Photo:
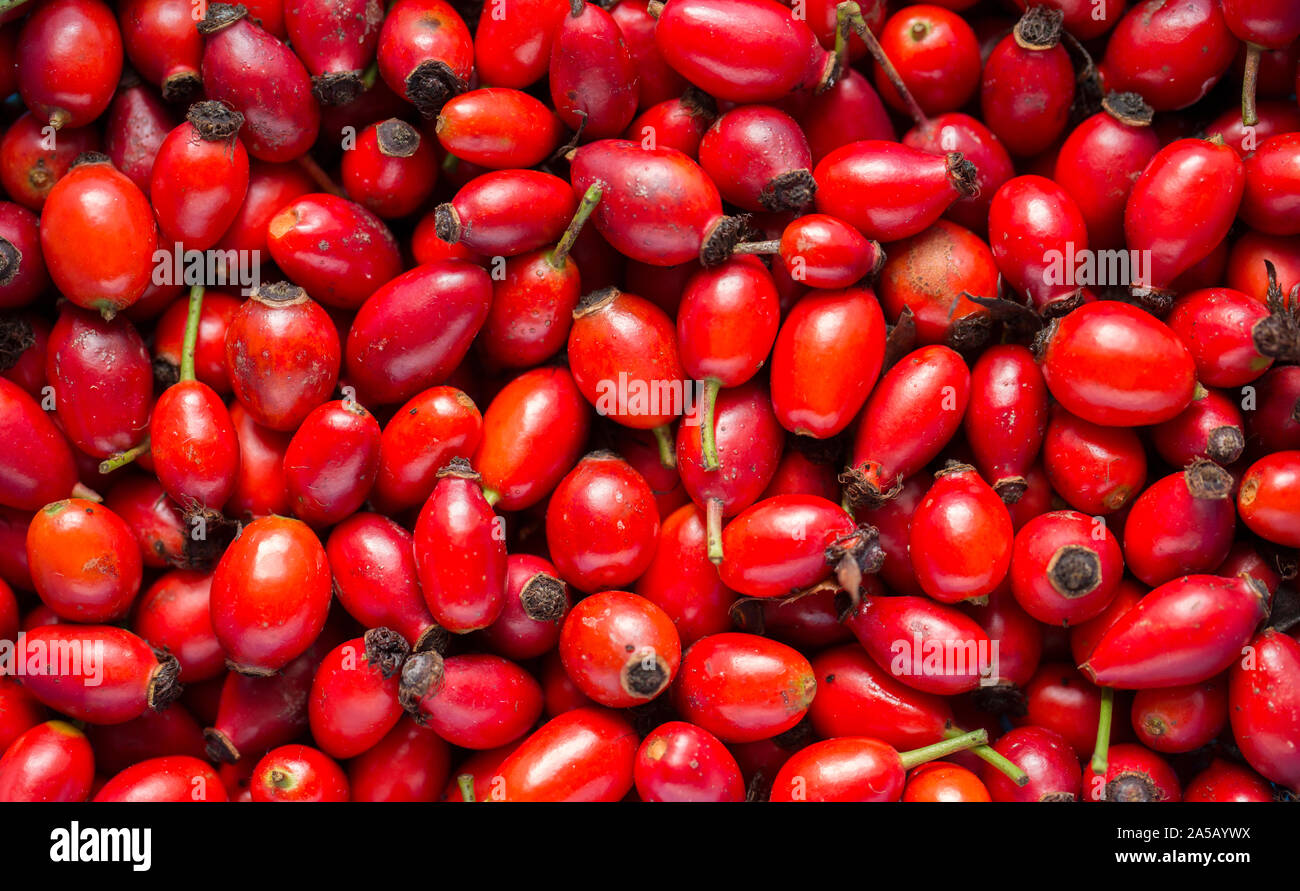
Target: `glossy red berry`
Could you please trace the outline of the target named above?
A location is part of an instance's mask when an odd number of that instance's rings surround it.
[[[1296,524],[1300,515],[1300,451],[1285,451],[1271,454],[1254,463],[1242,478],[1237,497],[1237,507],[1243,521],[1250,530],[1267,540],[1286,547],[1300,547],[1300,525]]]
[[[264,802],[321,801],[345,802],[350,798],[348,779],[342,768],[331,758],[316,748],[297,744],[282,746],[269,752],[255,765],[250,783],[252,800]]]
[[[1125,561],[1130,572],[1148,586],[1156,587],[1181,576],[1211,572],[1222,563],[1232,545],[1236,519],[1232,495],[1233,480],[1229,473],[1205,459],[1198,459],[1185,470],[1152,483],[1134,502],[1125,522],[1124,541]]]
[[[426,117],[433,117],[448,99],[465,90],[474,69],[474,42],[465,23],[452,6],[442,0],[399,0],[387,13],[380,31],[377,53],[380,74],[390,89],[410,102]]]
[[[1104,523],[1076,511],[1053,511],[1031,520],[1017,533],[1011,567],[1011,590],[1017,602],[1036,620],[1050,625],[1075,626],[1101,614],[1114,598],[1123,574],[1124,562],[1119,543]]]
[[[1293,743],[1300,720],[1300,693],[1297,689],[1297,668],[1300,664],[1300,646],[1295,639],[1269,628],[1253,640],[1229,673],[1229,713],[1234,738],[1250,765],[1267,778],[1294,791],[1300,786],[1300,764]]]
[[[246,119],[241,138],[252,157],[265,161],[280,162],[291,161],[305,154],[315,141],[320,127],[320,111],[312,92],[308,72],[299,58],[289,47],[250,18],[246,7],[212,2],[198,27],[205,40],[201,67],[204,89],[208,98],[228,103]]]
[[[528,737],[502,762],[492,782],[498,784],[500,795],[493,794],[492,800],[518,801],[620,801],[633,787],[633,775],[638,737],[631,725],[618,713],[607,709],[584,707],[560,714]]]
[[[17,59],[19,91],[27,108],[44,118],[56,129],[66,126],[79,127],[92,123],[108,107],[122,71],[123,55],[122,36],[112,10],[100,0],[53,0],[36,9],[27,19],[20,35]]]
[[[685,722],[675,721],[659,726],[645,738],[637,752],[634,779],[639,797],[644,801],[743,801],[745,796],[744,782],[736,760],[721,742],[706,730]]]
[[[129,527],[111,510],[79,497],[48,504],[33,517],[27,532],[27,555],[33,583],[43,602],[63,619],[87,623],[102,623],[124,618],[139,590],[142,574],[141,554]]]
[[[222,556],[213,576],[211,591],[211,615],[214,630],[232,667],[244,673],[266,675],[282,669],[314,642],[324,626],[331,597],[331,578],[325,551],[315,533],[301,521],[273,516],[260,518],[247,525]]]
[[[1268,595],[1263,586],[1248,578],[1227,579],[1208,575],[1189,575],[1161,585],[1123,615],[1104,634],[1080,668],[1099,685],[1139,689],[1200,683],[1218,674],[1238,659],[1268,611]]]
[[[788,730],[802,719],[815,695],[817,684],[810,664],[798,651],[786,645],[756,635],[730,632],[703,637],[685,652],[673,694],[677,710],[683,719],[708,731],[725,743],[740,743],[768,739]]]
[[[438,483],[421,511],[414,532],[415,555],[424,597],[435,620],[448,631],[459,634],[487,627],[495,621],[504,607],[507,566],[504,520],[496,516],[484,495],[480,477],[464,459],[456,458],[438,472]]]
[[[330,526],[354,514],[368,497],[378,471],[381,433],[378,423],[372,415],[356,402],[344,400],[326,403],[314,409],[303,421],[286,449],[284,461],[286,483],[293,513],[314,527]]]
[[[408,644],[397,634],[384,627],[368,631],[365,636],[346,641],[328,653],[317,670],[312,685],[308,712],[312,738],[322,751],[334,758],[342,759],[356,756],[378,744],[397,723],[403,713],[398,698],[398,668],[409,652]]]
[[[560,635],[559,650],[566,672],[583,693],[601,705],[618,708],[640,704],[662,693],[672,680],[680,663],[681,645],[671,617],[651,601],[624,591],[607,591],[585,598],[568,613]]]
[[[909,552],[914,570],[922,589],[930,596],[944,604],[987,598],[1002,582],[1011,564],[1013,532],[1010,516],[1000,497],[969,465],[951,465],[936,475],[932,485],[913,515],[909,533]]]
[[[0,759],[0,801],[9,802],[31,801],[78,802],[87,800],[94,778],[94,754],[84,733],[64,721],[50,721],[27,730],[8,747]]]
[[[1061,16],[1039,7],[1021,18],[1010,35],[1002,38],[984,63],[980,91],[983,120],[1012,154],[1023,156],[1035,155],[1053,143],[1064,131],[1075,89],[1075,76],[1069,55],[1060,40]]]
[[[344,153],[341,172],[343,186],[354,200],[373,213],[385,219],[404,217],[420,209],[432,193],[437,182],[438,166],[435,151],[414,127],[396,117],[366,127],[357,137],[355,146]]]

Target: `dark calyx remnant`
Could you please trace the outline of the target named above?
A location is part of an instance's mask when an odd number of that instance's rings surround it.
[[[386,627],[367,630],[364,636],[366,651],[366,661],[378,668],[384,678],[389,678],[400,668],[410,652],[410,646],[402,635]]]

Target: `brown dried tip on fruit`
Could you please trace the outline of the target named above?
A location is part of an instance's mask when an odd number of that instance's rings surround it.
[[[534,621],[545,622],[557,621],[565,615],[567,604],[564,583],[558,579],[545,573],[538,573],[526,582],[520,592],[520,601],[526,615]]]
[[[1096,552],[1089,548],[1077,545],[1066,545],[1057,550],[1049,562],[1047,568],[1048,579],[1053,588],[1062,596],[1068,599],[1073,599],[1087,595],[1096,589],[1102,581],[1102,576],[1100,560]]]
[[[1184,470],[1184,479],[1190,494],[1195,498],[1201,500],[1226,500],[1232,497],[1233,476],[1212,461],[1198,458]]]
[[[448,100],[466,90],[468,86],[446,63],[439,60],[427,60],[419,65],[407,78],[405,84],[407,96],[423,117],[428,118],[436,117]]]
[[[879,543],[879,530],[868,524],[860,524],[856,530],[839,537],[825,549],[825,561],[833,567],[838,585],[846,592],[855,607],[860,600],[863,575],[878,573],[883,565],[885,554]]]
[[[160,711],[176,700],[183,693],[183,688],[179,682],[180,664],[176,657],[168,653],[155,649],[155,654],[159,661],[159,666],[154,672],[148,684],[147,701],[150,709]]]
[[[1134,127],[1150,126],[1154,117],[1154,110],[1139,93],[1110,91],[1103,99],[1101,105],[1104,111],[1123,124]]]
[[[8,316],[0,318],[0,372],[6,371],[14,366],[25,351],[35,345],[36,341],[34,330],[29,322],[20,316]],[[0,251],[1,258],[4,251]],[[6,284],[0,280],[0,284]]]
[[[442,689],[445,679],[445,666],[442,658],[438,653],[430,651],[421,651],[409,656],[402,667],[399,689],[399,702],[406,711],[415,717],[417,721],[421,720],[420,703],[426,696],[435,694]]]
[[[415,128],[400,119],[392,118],[379,123],[376,127],[376,134],[379,151],[383,156],[397,158],[409,158],[418,150],[421,141],[419,133]]]
[[[191,105],[186,116],[187,121],[193,126],[203,140],[211,142],[232,142],[245,121],[244,115],[225,102],[210,100],[204,100]]]
[[[367,630],[364,636],[367,663],[377,667],[384,678],[389,678],[400,668],[410,652],[410,645],[399,633],[384,627]]]
[[[1289,307],[1277,279],[1276,268],[1270,260],[1264,260],[1268,281],[1267,304],[1270,315],[1258,321],[1254,326],[1252,332],[1255,348],[1260,354],[1274,358],[1282,362],[1300,362],[1300,282],[1293,288],[1290,296]]]
[[[964,197],[971,198],[978,197],[980,191],[977,179],[977,169],[973,162],[967,160],[961,152],[949,152],[946,156],[946,160],[948,176],[954,187]]]
[[[342,106],[353,102],[364,90],[364,84],[359,72],[348,71],[346,72],[334,72],[311,77],[313,94],[322,105],[331,106]]]

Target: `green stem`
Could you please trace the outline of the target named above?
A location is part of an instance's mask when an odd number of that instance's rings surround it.
[[[378,76],[378,62],[375,61],[363,72],[360,78],[363,88],[363,92],[368,91],[374,86]]]
[[[720,469],[720,461],[716,445],[715,432],[715,410],[717,397],[720,389],[720,381],[711,378],[706,380],[703,397],[703,407],[701,425],[701,438],[704,466],[705,470],[713,471]]]
[[[99,468],[100,474],[108,474],[132,462],[150,449],[150,441],[147,436],[142,443],[131,449],[114,454],[100,463]]]
[[[1114,695],[1114,689],[1109,687],[1103,687],[1100,708],[1096,743],[1091,763],[1092,769],[1095,775],[1105,778],[1108,770],[1108,754],[1113,713]]]
[[[987,730],[978,729],[920,748],[898,753],[905,770],[909,770],[923,763],[988,743]]]
[[[1021,788],[1029,783],[1029,775],[1013,762],[988,745],[981,745],[973,748],[972,753],[1004,774]],[[956,738],[962,735],[964,731],[956,727],[949,727],[945,732],[945,738]]]
[[[670,424],[665,424],[653,428],[652,432],[656,439],[661,463],[664,468],[675,469],[677,465],[675,455],[675,448],[672,430]]]
[[[547,257],[549,264],[558,271],[564,269],[570,252],[583,227],[602,197],[602,188],[597,184],[593,184],[586,191],[570,223],[559,242]]]
[[[717,498],[710,498],[707,503],[706,512],[706,528],[707,554],[711,562],[717,565],[721,563],[724,556],[721,536],[724,504],[722,500]]]
[[[179,381],[192,381],[196,379],[195,366],[195,356],[205,287],[201,284],[194,284],[191,289],[179,369]]]
[[[457,782],[463,801],[469,803],[473,803],[476,801],[474,793],[474,776],[470,774],[460,774],[457,778]]]
[[[483,495],[489,506],[493,506],[501,499],[501,494],[495,490],[485,487],[483,490]]]
[[[839,3],[836,8],[837,22],[834,50],[837,61],[837,70],[842,73],[848,71],[850,62],[848,55],[850,29],[855,16],[861,17],[861,9],[859,4],[850,0]]]

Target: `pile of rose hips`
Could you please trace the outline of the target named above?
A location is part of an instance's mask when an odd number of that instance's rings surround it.
[[[257,0],[244,6],[168,0],[26,0],[0,13],[0,186],[0,800],[1266,800],[1300,791],[1300,653],[1294,585],[1300,517],[1300,3],[1284,0],[1096,0],[895,2],[814,0],[489,0],[480,7],[416,0]]]

